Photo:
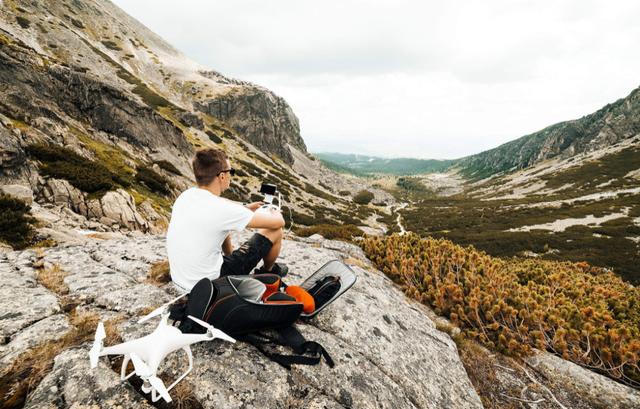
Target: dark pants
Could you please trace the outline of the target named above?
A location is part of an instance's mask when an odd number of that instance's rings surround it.
[[[268,254],[274,244],[266,237],[258,233],[254,233],[251,237],[238,248],[229,255],[224,255],[221,269],[220,276],[233,275],[245,275],[250,274],[260,261]]]

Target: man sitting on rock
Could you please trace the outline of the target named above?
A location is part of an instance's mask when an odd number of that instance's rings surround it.
[[[281,212],[255,212],[263,203],[257,202],[245,205],[220,197],[222,193],[230,187],[231,178],[235,173],[224,151],[216,149],[202,149],[197,151],[192,163],[197,187],[192,187],[181,193],[174,203],[166,239],[166,246],[169,259],[171,278],[176,285],[189,292],[193,286],[204,277],[215,279],[221,276],[249,274],[262,259],[265,263],[257,272],[264,273],[268,272],[284,276],[287,270],[286,266],[275,263],[281,249],[284,221]],[[234,251],[230,236],[230,231],[240,231],[248,227],[259,229],[251,238]]]

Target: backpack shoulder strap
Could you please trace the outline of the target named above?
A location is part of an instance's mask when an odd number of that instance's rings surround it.
[[[317,365],[323,358],[329,367],[333,368],[335,364],[332,358],[322,345],[313,341],[307,341],[299,331],[293,325],[276,330],[278,337],[273,337],[259,333],[245,335],[242,340],[251,344],[267,357],[273,361],[290,370],[292,364],[311,365]],[[290,347],[296,354],[288,355],[282,354],[269,351],[268,345],[277,345]]]

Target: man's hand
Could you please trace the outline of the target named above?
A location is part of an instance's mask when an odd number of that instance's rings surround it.
[[[244,206],[246,207],[252,211],[254,211],[254,212],[264,204],[264,202],[260,201],[259,202],[255,202],[247,204]]]

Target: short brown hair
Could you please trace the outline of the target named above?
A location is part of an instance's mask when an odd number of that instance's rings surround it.
[[[226,161],[228,158],[225,152],[219,149],[209,148],[197,150],[193,159],[192,164],[194,174],[196,181],[199,186],[208,186],[220,172],[226,169],[227,165]]]

